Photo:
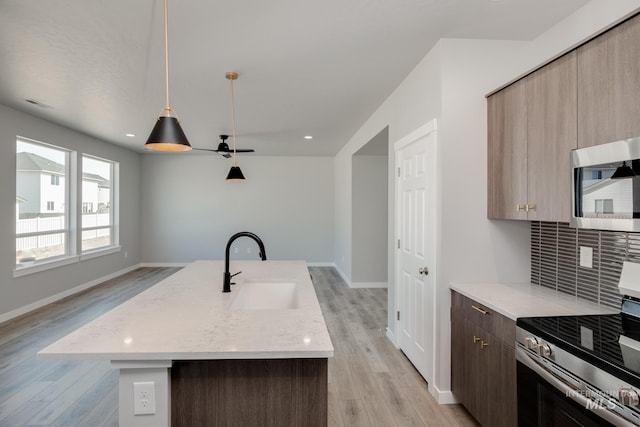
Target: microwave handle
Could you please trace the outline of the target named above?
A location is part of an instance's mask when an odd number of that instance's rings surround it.
[[[518,347],[515,349],[517,361],[522,363],[541,377],[554,387],[573,400],[584,408],[588,408],[598,416],[617,426],[626,427],[632,427],[637,426],[611,411],[607,410],[598,410],[598,413],[593,409],[593,405],[586,405],[592,400],[581,394],[581,390],[570,386],[556,377],[535,361],[526,351]]]
[[[574,176],[572,186],[573,190],[574,203],[572,215],[576,217],[582,217],[583,215],[582,199],[583,195],[582,180],[583,182],[583,173],[584,173],[582,168],[574,168]]]

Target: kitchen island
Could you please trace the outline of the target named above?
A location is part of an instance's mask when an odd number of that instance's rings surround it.
[[[327,409],[327,358],[333,357],[333,348],[306,265],[300,261],[232,261],[232,273],[243,271],[233,279],[238,283],[230,293],[222,293],[224,261],[197,261],[39,352],[40,359],[106,359],[120,372],[119,391],[120,427],[187,425],[279,425],[326,425]],[[152,396],[144,389],[152,383]],[[134,388],[138,404],[134,407]]]

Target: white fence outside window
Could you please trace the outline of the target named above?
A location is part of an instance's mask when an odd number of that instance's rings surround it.
[[[56,216],[54,217],[40,217],[17,220],[16,229],[17,235],[32,233],[37,233],[60,230],[60,233],[50,234],[46,234],[38,236],[20,237],[16,240],[16,250],[31,250],[64,244],[63,243],[65,228],[65,216]],[[103,237],[110,235],[110,213],[103,213],[99,214],[82,214],[82,224],[83,228],[87,228],[104,226],[106,228],[93,230],[83,231],[82,235],[84,240]]]

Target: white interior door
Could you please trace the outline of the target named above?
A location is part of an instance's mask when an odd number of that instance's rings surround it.
[[[398,142],[395,146],[398,171],[396,176],[397,200],[397,236],[398,242],[396,270],[396,290],[398,345],[422,375],[428,383],[433,379],[434,300],[435,288],[435,190],[436,140],[435,121]]]

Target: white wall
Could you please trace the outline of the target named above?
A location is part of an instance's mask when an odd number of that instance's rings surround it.
[[[385,287],[387,283],[387,241],[388,213],[387,170],[388,156],[355,154],[352,159],[352,172],[353,198],[352,202],[353,214],[352,222],[353,240],[351,287],[365,287],[370,286]]]
[[[484,95],[580,42],[639,7],[640,0],[615,2],[596,0],[531,42],[460,40],[441,40],[357,132],[336,157],[336,185],[336,208],[336,262],[344,274],[350,275],[352,240],[350,200],[352,189],[348,184],[351,171],[350,157],[379,131],[388,125],[390,145],[435,117],[438,121],[439,169],[438,199],[440,203],[438,215],[438,281],[436,288],[435,378],[432,384],[442,402],[450,399],[450,326],[449,313],[450,301],[449,284],[455,282],[529,282],[529,223],[522,221],[490,221],[486,219],[486,100]],[[389,244],[389,313],[394,313],[394,249]],[[389,174],[390,205],[390,230],[394,229],[394,176]],[[395,163],[394,153],[390,148],[389,157],[390,171]],[[389,329],[394,330],[394,317],[389,315]],[[390,231],[390,243],[394,237]]]
[[[336,266],[347,279],[351,280],[352,229],[351,225],[352,211],[352,188],[351,184],[352,170],[351,158],[355,153],[383,130],[387,125],[392,124],[389,128],[389,157],[388,170],[392,171],[396,168],[392,150],[392,144],[411,131],[433,118],[439,116],[439,106],[440,92],[437,48],[435,48],[362,126],[335,157],[335,235],[334,254]],[[389,197],[388,201],[389,213],[388,241],[393,241],[394,219],[393,205],[395,200],[393,174],[389,174],[388,181]],[[393,270],[391,267],[388,271],[388,282],[393,283]],[[393,249],[388,245],[388,259],[393,260]]]
[[[185,263],[200,259],[223,259],[226,242],[231,235],[240,231],[251,231],[261,237],[265,245],[268,259],[298,259],[320,264],[333,262],[334,199],[333,186],[333,162],[331,158],[319,157],[272,157],[248,155],[239,157],[239,164],[246,178],[245,182],[226,182],[225,178],[232,162],[217,155],[193,153],[173,154],[156,153],[142,155],[142,195],[141,200],[142,232],[141,236],[142,258],[145,263]],[[233,244],[240,249],[238,254],[232,253],[232,259],[257,259],[257,248],[252,240],[243,237]]]
[[[0,188],[0,197],[5,202],[0,204],[0,241],[4,242],[0,247],[0,318],[4,318],[18,312],[22,308],[57,295],[138,264],[140,260],[139,233],[139,170],[140,156],[133,152],[51,123],[0,105],[0,180],[3,184]],[[52,144],[77,151],[79,156],[85,153],[119,162],[121,182],[120,241],[123,251],[30,275],[14,278],[13,273],[15,258],[15,231],[16,211],[15,204],[16,182],[15,174],[16,162],[15,143],[17,135]],[[128,258],[123,258],[126,250]]]

